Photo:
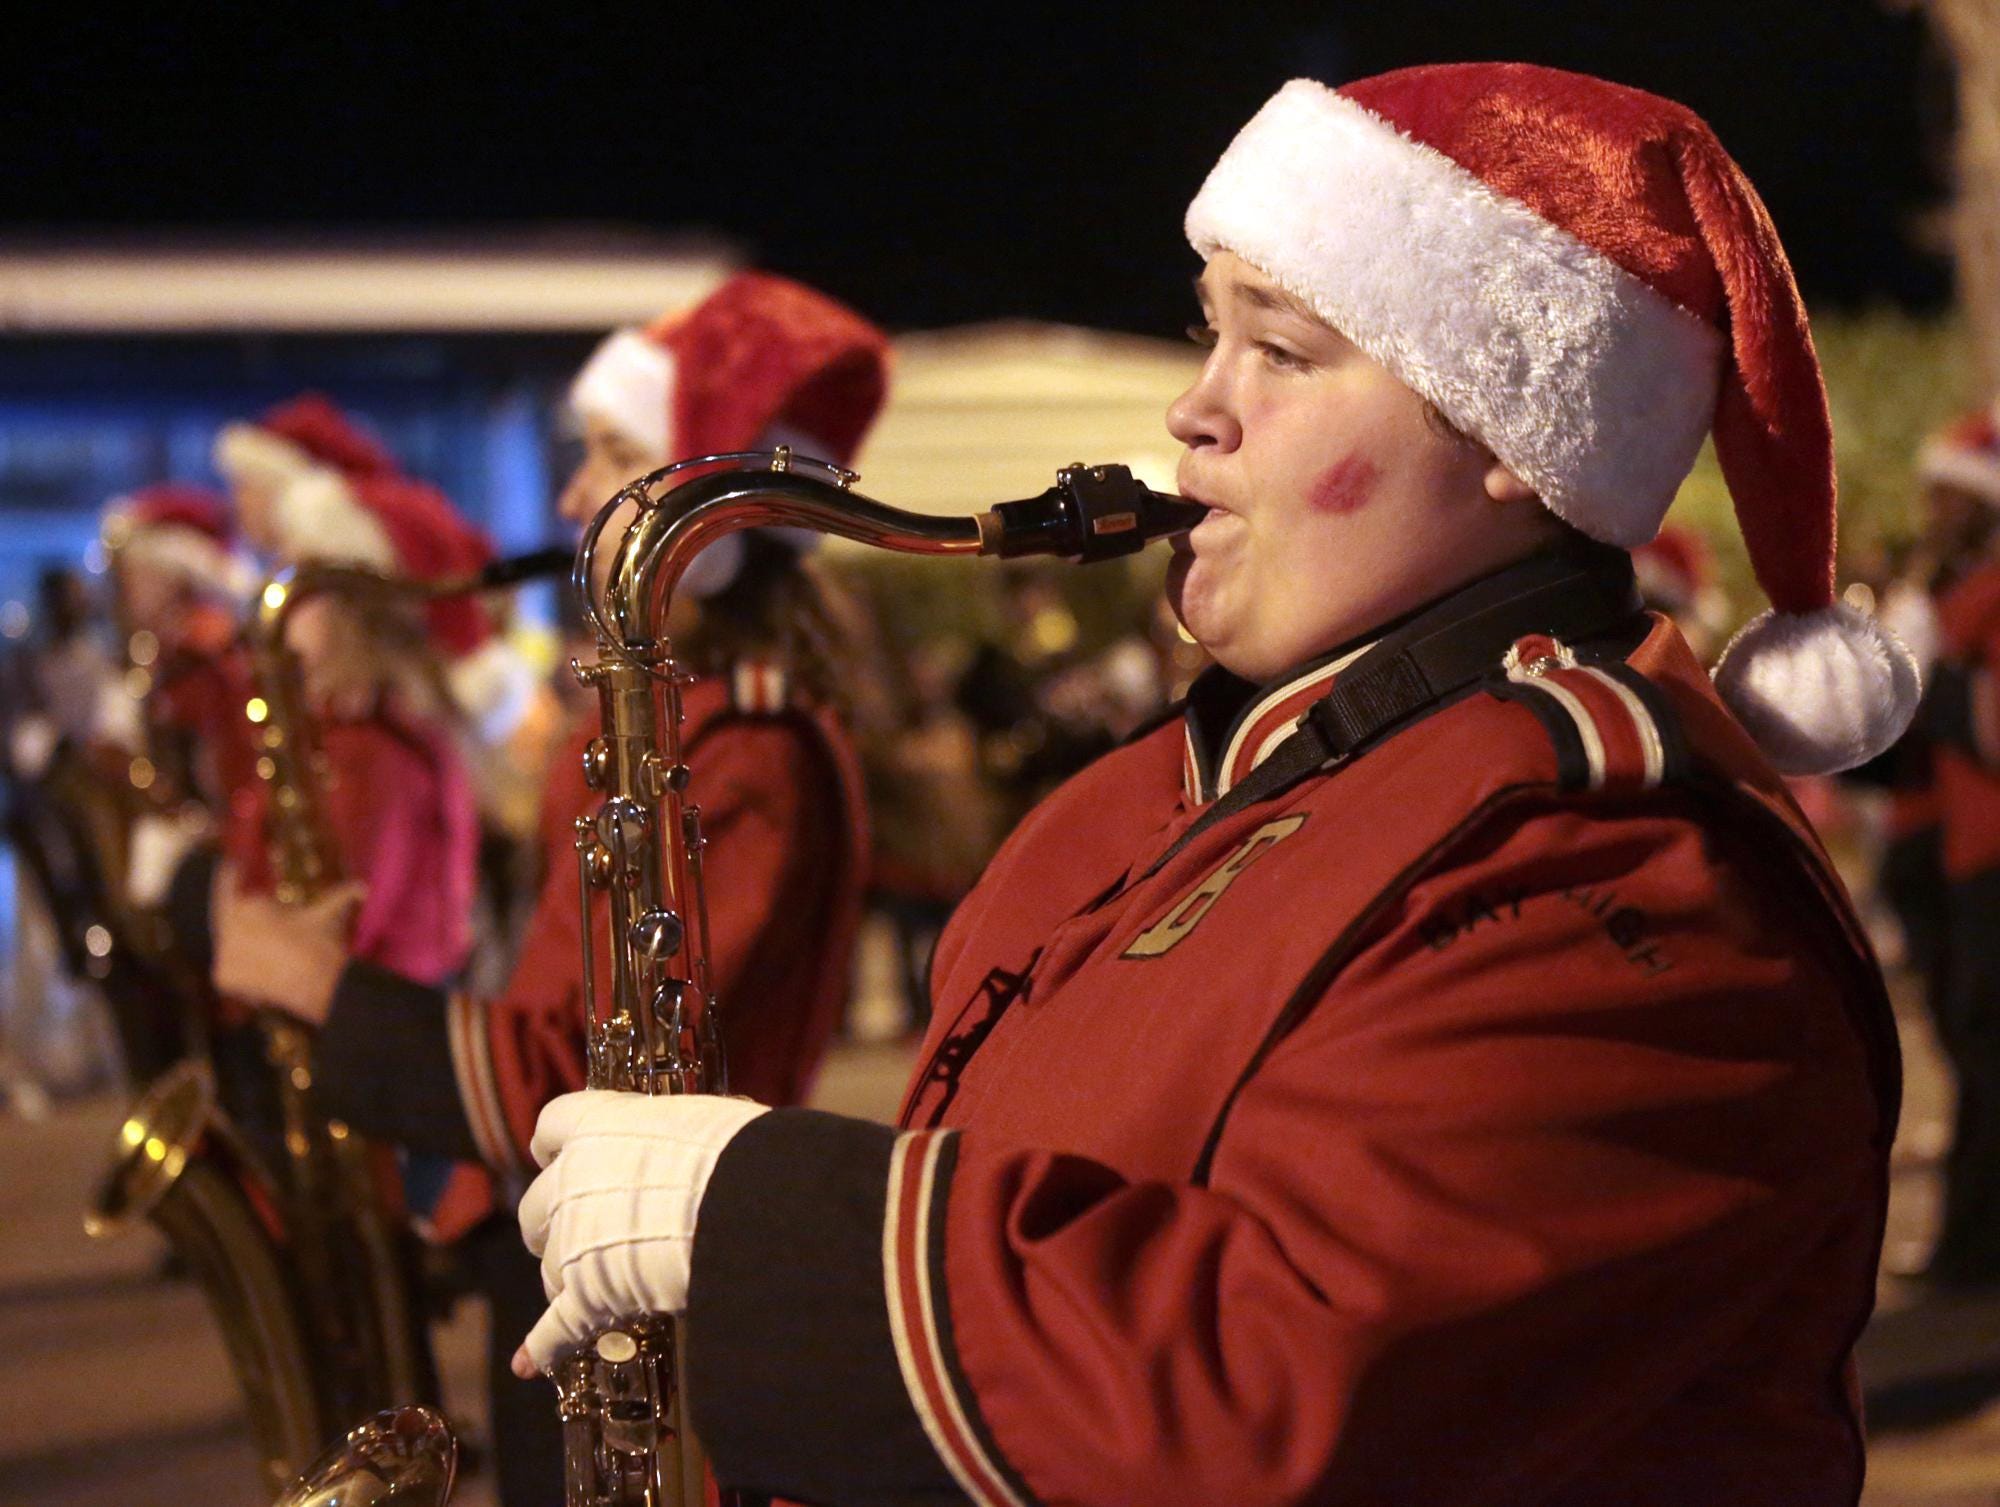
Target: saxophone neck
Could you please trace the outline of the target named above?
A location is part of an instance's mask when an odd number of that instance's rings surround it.
[[[674,589],[697,553],[726,534],[753,527],[778,526],[841,537],[869,547],[908,554],[1011,557],[1044,555],[1088,564],[1133,554],[1153,541],[1191,529],[1206,513],[1200,505],[1145,487],[1124,465],[1068,465],[1046,492],[968,516],[935,516],[891,507],[851,490],[854,474],[816,461],[803,463],[822,474],[809,474],[782,448],[770,455],[707,457],[658,471],[618,493],[592,523],[578,557],[577,580],[599,632],[621,651],[655,664],[670,659],[663,631]],[[592,579],[597,538],[614,516],[627,507],[638,511],[619,542],[600,595]],[[655,497],[652,488],[678,471],[724,463],[732,469],[705,473]]]

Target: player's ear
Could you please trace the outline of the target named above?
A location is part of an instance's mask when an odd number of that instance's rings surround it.
[[[1493,501],[1504,504],[1513,504],[1533,501],[1539,503],[1539,494],[1533,486],[1519,477],[1502,462],[1495,460],[1486,472],[1483,483],[1486,493]]]

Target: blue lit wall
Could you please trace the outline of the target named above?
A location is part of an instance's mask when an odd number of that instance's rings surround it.
[[[540,546],[559,534],[552,503],[569,461],[558,406],[568,380],[591,346],[591,338],[275,338],[164,341],[0,341],[0,603],[30,600],[36,574],[47,564],[84,561],[105,501],[148,482],[170,479],[216,484],[208,453],[217,428],[309,388],[324,391],[371,426],[413,474],[437,484],[506,551]],[[553,620],[552,587],[525,597],[520,610],[533,621]]]

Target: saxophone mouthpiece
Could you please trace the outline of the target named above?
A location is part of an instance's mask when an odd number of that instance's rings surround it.
[[[1206,515],[1205,507],[1173,495],[1157,492],[1140,483],[1126,466],[1076,464],[1061,469],[1056,485],[1034,498],[1000,504],[978,517],[982,553],[1007,558],[1046,554],[1090,564],[1135,553],[1153,541],[1188,531]]]

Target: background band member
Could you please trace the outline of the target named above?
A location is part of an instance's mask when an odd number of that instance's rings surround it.
[[[1190,207],[1207,363],[1169,412],[1184,492],[1213,510],[1178,548],[1168,587],[1181,619],[1219,664],[1193,685],[1183,722],[1144,734],[1063,786],[1017,830],[947,927],[934,964],[933,1024],[896,1128],[706,1096],[566,1095],[542,1113],[521,1221],[554,1299],[521,1358],[542,1364],[622,1312],[687,1310],[694,1414],[722,1482],[822,1503],[1761,1502],[1851,1503],[1863,1470],[1848,1351],[1872,1303],[1898,1083],[1894,1031],[1873,956],[1777,769],[1825,772],[1879,753],[1909,720],[1917,683],[1906,653],[1833,595],[1834,475],[1825,395],[1791,272],[1757,194],[1699,117],[1662,98],[1552,69],[1481,64],[1412,69],[1343,87],[1291,82],[1241,131]],[[1640,612],[1626,549],[1650,537],[1711,429],[1770,613],[1733,641],[1713,685],[1669,621]]]
[[[2000,920],[2000,704],[1993,696],[1993,675],[2000,662],[2000,565],[1992,550],[2000,506],[2000,432],[1989,410],[1967,416],[1928,443],[1918,459],[1925,486],[1926,530],[1905,580],[1891,595],[1889,606],[1935,658],[1919,728],[1887,759],[1897,780],[1891,842],[1883,862],[1883,883],[1904,921],[1912,962],[1925,972],[1934,1021],[1956,1081],[1956,1113],[1946,1161],[1943,1220],[1926,1275],[1942,1288],[1981,1287],[2000,1281],[2000,950],[1995,923]]]
[[[335,929],[355,956],[440,988],[457,978],[469,955],[478,834],[471,784],[457,744],[441,658],[453,617],[478,605],[461,600],[427,604],[327,592],[298,606],[287,633],[324,755],[319,807],[347,883],[297,908],[296,925]],[[274,546],[293,564],[358,565],[388,577],[427,579],[467,574],[491,557],[487,542],[431,490],[348,479],[317,469],[289,483]],[[262,1002],[265,985],[236,971],[248,919],[293,911],[269,897],[268,820],[272,789],[259,781],[238,792],[223,839],[228,864],[217,882],[214,921],[216,981],[226,1000]],[[428,1215],[443,1186],[411,1187],[415,1211]],[[281,956],[257,959],[267,979],[289,966]]]
[[[143,906],[157,903],[190,844],[210,834],[237,794],[255,782],[255,749],[243,708],[252,694],[247,655],[237,641],[238,623],[255,582],[249,564],[238,551],[226,501],[202,488],[162,483],[113,501],[104,521],[116,623],[124,640],[127,662],[143,678],[122,699],[132,729],[120,740],[148,763],[147,794],[156,809],[135,827],[128,878],[132,899]]]
[[[264,558],[282,563],[291,537],[298,532],[299,522],[281,516],[281,502],[288,485],[314,471],[329,471],[349,479],[397,476],[400,469],[391,452],[322,393],[308,392],[270,408],[256,420],[228,424],[218,433],[213,449],[213,464],[228,485],[245,539]],[[293,496],[292,507],[311,507],[311,491]]]
[[[688,745],[710,774],[702,802],[713,967],[733,1085],[768,1102],[800,1103],[839,1018],[867,866],[867,830],[856,761],[830,704],[842,676],[831,613],[797,536],[757,532],[702,557],[697,605],[673,625],[677,652],[703,676],[683,692]],[[481,1158],[502,1172],[521,1171],[539,1107],[583,1078],[582,917],[578,906],[573,820],[596,805],[579,772],[591,725],[554,764],[544,796],[545,882],[506,991],[490,1000],[446,992],[345,951],[338,936],[287,928],[290,917],[267,914],[245,944],[240,981],[247,986],[269,959],[288,957],[285,1007],[324,1024],[319,1061],[328,1100],[357,1129],[419,1148]],[[693,309],[608,338],[576,378],[571,401],[583,425],[585,458],[561,499],[564,516],[581,525],[624,483],[673,459],[782,442],[836,463],[851,459],[879,410],[887,388],[887,339],[859,316],[808,288],[765,274],[738,274]],[[544,1302],[536,1269],[504,1218],[485,1232],[494,1335],[495,1414],[505,1501],[547,1501],[561,1454],[546,1388],[518,1383],[506,1369],[515,1338]]]

